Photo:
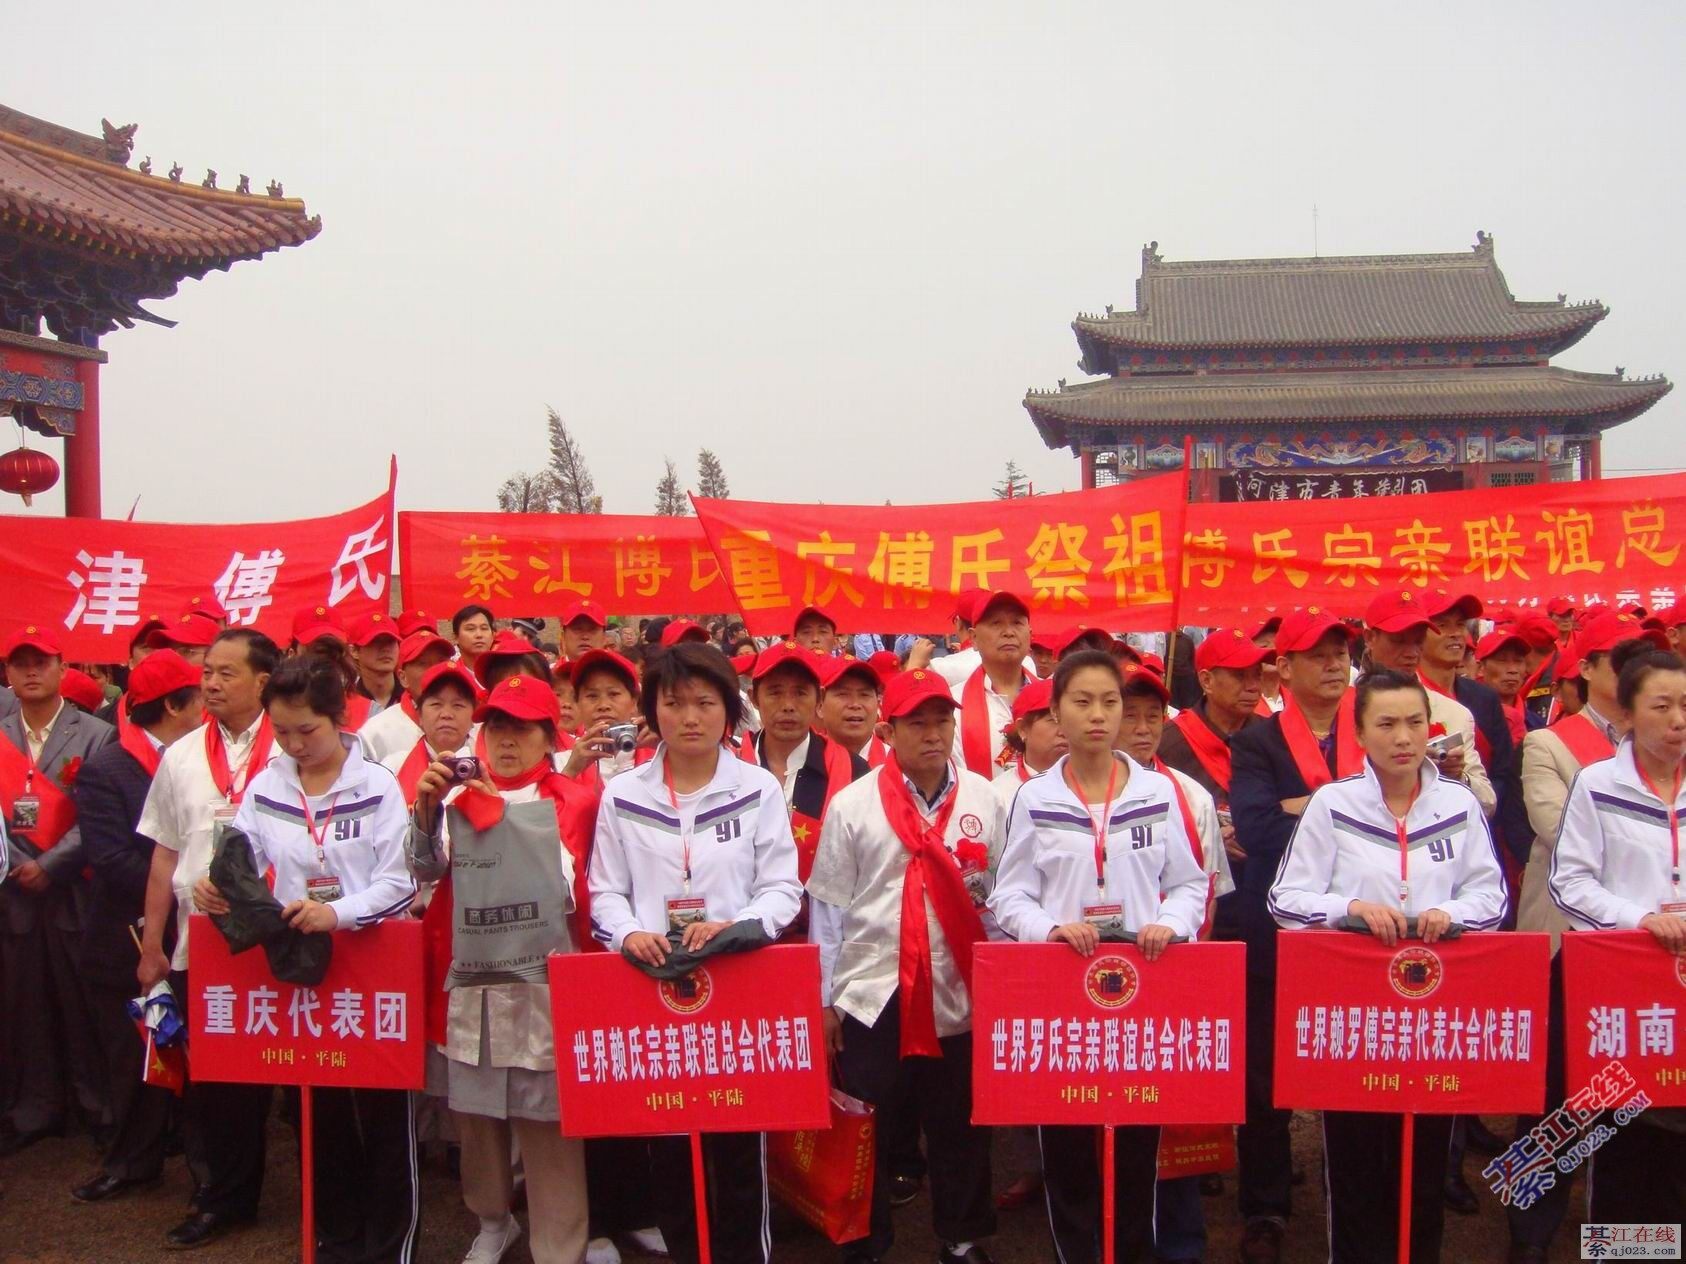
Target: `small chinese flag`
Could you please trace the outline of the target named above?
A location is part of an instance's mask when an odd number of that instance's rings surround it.
[[[804,885],[808,881],[814,861],[821,830],[821,822],[810,816],[793,810],[790,817],[793,836],[797,847],[799,867],[799,879]]]
[[[179,1098],[183,1095],[186,1081],[186,1065],[185,1050],[182,1046],[160,1047],[155,1044],[153,1031],[143,1023],[136,1019],[136,1027],[145,1044],[145,1053],[141,1078],[144,1084],[167,1089]]]

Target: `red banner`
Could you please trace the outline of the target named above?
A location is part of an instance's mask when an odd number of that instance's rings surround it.
[[[343,1087],[420,1089],[424,1082],[422,926],[412,918],[386,921],[363,930],[334,932],[333,959],[322,982],[313,989],[276,981],[261,947],[234,956],[210,918],[196,915],[191,920],[188,1012],[190,1073],[195,1080]]]
[[[1313,930],[1279,933],[1275,1041],[1275,1103],[1279,1108],[1349,1110],[1428,1114],[1537,1112],[1542,1108],[1546,1054],[1549,936],[1529,933],[1469,934],[1429,946],[1414,940],[1389,948],[1367,935]]]
[[[1157,962],[1148,963],[1133,945],[1103,943],[1093,957],[1081,957],[1065,945],[986,943],[975,948],[973,982],[974,1031],[973,1120],[981,1125],[1233,1123],[1244,1119],[1245,947],[1236,943],[1199,943],[1171,946]]]
[[[1647,931],[1624,932],[1578,932],[1563,937],[1567,1087],[1570,1096],[1589,1086],[1611,1061],[1620,1062],[1655,1106],[1686,1107],[1686,1043],[1682,1043],[1679,1015],[1686,1002],[1686,959],[1665,951]]]
[[[502,615],[553,614],[574,601],[590,599],[615,614],[647,615],[725,611],[732,602],[700,524],[693,518],[654,516],[404,512],[398,516],[406,605],[446,614],[468,603],[486,604]]]
[[[692,1132],[824,1129],[830,1122],[828,1072],[819,999],[819,956],[814,945],[788,945],[717,957],[677,982],[657,982],[614,954],[557,954],[550,957],[550,987],[563,1130],[570,1136],[646,1135]]]
[[[1176,576],[1176,541],[1183,523],[1186,477],[1179,473],[1135,481],[1127,487],[976,503],[916,506],[795,505],[745,501],[695,500],[697,514],[750,632],[757,635],[786,635],[803,606],[817,605],[844,630],[947,630],[957,594],[975,588],[1004,589],[1024,594],[1039,631],[1095,622],[1116,630],[1155,630],[1168,625]]]
[[[1360,614],[1375,592],[1390,588],[1470,590],[1489,605],[1540,606],[1553,596],[1569,596],[1579,605],[1636,601],[1650,609],[1672,606],[1683,597],[1679,563],[1686,536],[1686,478],[1662,476],[1357,499],[1296,499],[1192,507],[1182,549],[1183,623],[1194,625],[1247,624],[1265,613],[1318,604],[1344,615]]]
[[[285,645],[295,609],[326,604],[344,620],[389,607],[392,565],[393,483],[384,494],[359,507],[330,517],[262,524],[168,524],[86,519],[0,518],[0,628],[34,622],[55,631],[70,662],[127,663],[130,637],[144,618],[173,618],[193,599],[214,595],[228,612],[231,626],[255,626]]]

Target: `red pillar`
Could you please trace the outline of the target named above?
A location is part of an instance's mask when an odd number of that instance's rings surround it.
[[[1095,485],[1094,478],[1094,470],[1095,462],[1093,449],[1084,448],[1080,454],[1081,488],[1085,490],[1093,489]]]
[[[1588,445],[1590,468],[1589,479],[1594,480],[1602,479],[1601,445],[1601,437],[1595,436],[1588,441]]]
[[[89,359],[77,360],[77,377],[83,389],[83,408],[77,416],[76,433],[65,440],[65,511],[67,517],[101,518],[101,483],[99,429],[99,362]]]

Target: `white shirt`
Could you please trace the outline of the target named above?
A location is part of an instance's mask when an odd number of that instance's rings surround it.
[[[1209,881],[1210,896],[1214,898],[1228,894],[1236,889],[1227,851],[1223,846],[1221,828],[1214,799],[1206,789],[1191,777],[1177,769],[1168,769],[1169,775],[1183,791],[1200,838],[1202,853],[1202,867]]]
[[[1432,761],[1424,759],[1419,775],[1420,789],[1405,818],[1407,899],[1401,900],[1401,858],[1396,819],[1384,800],[1382,788],[1368,759],[1361,773],[1326,784],[1313,794],[1284,853],[1267,903],[1278,925],[1290,929],[1335,925],[1355,899],[1402,910],[1409,918],[1438,907],[1455,922],[1476,931],[1496,928],[1504,916],[1508,900],[1500,862],[1480,804],[1466,785],[1440,776]]]
[[[706,900],[706,920],[734,922],[758,918],[769,938],[777,938],[798,914],[801,894],[797,856],[789,816],[778,781],[765,769],[721,749],[712,779],[693,801],[684,795],[676,812],[665,783],[666,745],[661,745],[652,760],[615,778],[603,791],[589,870],[593,935],[616,952],[628,933],[643,931],[665,936],[668,930],[667,899],[687,895],[684,869],[685,839],[690,838],[690,896]]]
[[[987,721],[990,741],[991,779],[1017,775],[1012,767],[1004,767],[998,762],[1006,740],[1004,730],[1012,719],[1013,700],[1001,694],[987,673],[983,677],[984,696],[987,707]],[[951,758],[961,767],[967,767],[964,749],[965,711],[965,693],[971,674],[951,686],[951,696],[962,705],[957,713]]]
[[[1104,892],[1097,882],[1095,831],[1104,805],[1089,805],[1078,798],[1066,781],[1066,755],[1045,773],[1023,784],[1007,820],[1007,841],[990,905],[1004,933],[1021,942],[1043,943],[1058,925],[1084,920],[1084,907],[1104,903],[1121,903],[1125,929],[1133,932],[1153,923],[1169,926],[1176,934],[1193,940],[1203,923],[1208,885],[1204,871],[1197,865],[1170,779],[1115,753],[1128,775],[1111,806],[1105,829]]]
[[[1454,698],[1427,688],[1430,723],[1440,723],[1448,733],[1460,731],[1463,735],[1464,772],[1463,781],[1475,796],[1485,815],[1491,817],[1496,809],[1496,795],[1481,759],[1475,741],[1475,725],[1473,714]]]
[[[417,890],[407,868],[403,844],[409,817],[395,776],[379,764],[364,760],[354,734],[341,734],[348,754],[337,778],[324,794],[305,796],[294,759],[279,753],[248,787],[232,826],[247,835],[258,872],[274,867],[274,896],[283,904],[311,896],[307,883],[313,878],[336,877],[341,895],[325,902],[337,915],[339,930],[355,930],[404,912],[414,899]],[[321,859],[308,821],[312,821],[321,838]]]
[[[209,871],[217,812],[234,807],[212,776],[205,746],[205,725],[165,748],[135,832],[178,854],[172,880],[178,908],[176,948],[171,962],[174,970],[188,969],[188,937],[193,885]],[[244,733],[233,735],[217,721],[225,746],[235,795],[245,791],[247,765],[263,716],[261,712]]]
[[[1643,917],[1661,911],[1663,903],[1686,899],[1673,880],[1673,851],[1666,804],[1647,786],[1635,761],[1632,738],[1623,740],[1612,758],[1582,767],[1569,792],[1550,872],[1549,889],[1554,901],[1576,930],[1635,930]],[[1686,815],[1685,785],[1674,806],[1677,820]]]
[[[782,779],[782,788],[787,812],[793,803],[798,773],[807,761],[810,749],[811,736],[804,736],[800,743],[791,751],[786,760],[786,770]],[[754,741],[757,759],[763,758],[761,750],[765,737],[764,732]]]
[[[381,709],[367,721],[357,733],[364,757],[371,761],[384,764],[390,756],[396,753],[408,754],[421,735],[421,728],[407,713],[401,704]]]
[[[58,707],[51,718],[38,730],[31,728],[20,709],[20,722],[24,730],[30,758],[32,763],[38,763],[42,752],[59,720],[63,714],[66,703],[61,695]]]

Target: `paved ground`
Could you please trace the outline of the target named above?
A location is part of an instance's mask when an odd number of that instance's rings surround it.
[[[179,1217],[190,1190],[182,1160],[171,1160],[159,1185],[105,1205],[74,1204],[66,1191],[92,1169],[93,1149],[87,1139],[50,1140],[0,1164],[0,1261],[83,1262],[113,1262],[192,1258],[196,1264],[231,1264],[250,1261],[273,1264],[297,1257],[297,1205],[296,1153],[290,1132],[278,1122],[273,1126],[270,1170],[259,1224],[187,1257],[162,1250],[163,1234]],[[463,1210],[455,1185],[436,1162],[425,1173],[421,1260],[427,1264],[455,1264],[473,1236],[474,1220]],[[1309,1177],[1295,1192],[1296,1213],[1290,1229],[1287,1260],[1312,1262],[1326,1258],[1317,1133],[1312,1116],[1296,1120],[1296,1158]],[[1451,1264],[1505,1260],[1506,1238],[1502,1215],[1494,1198],[1482,1191],[1483,1207],[1478,1217],[1449,1216],[1443,1259]],[[990,1245],[999,1264],[1032,1264],[1052,1258],[1039,1205],[1003,1213],[1000,1234]],[[775,1259],[784,1264],[816,1264],[836,1258],[828,1243],[786,1215],[775,1218]],[[1223,1196],[1205,1199],[1210,1237],[1207,1261],[1233,1261],[1239,1233],[1231,1180]],[[898,1213],[899,1240],[892,1259],[917,1261],[935,1258],[924,1197]],[[1557,1245],[1553,1261],[1571,1261],[1578,1257],[1572,1230]],[[510,1260],[527,1261],[524,1243]],[[1468,1165],[1474,1178],[1477,1161],[1472,1155]],[[1510,1121],[1489,1120],[1497,1129]]]

